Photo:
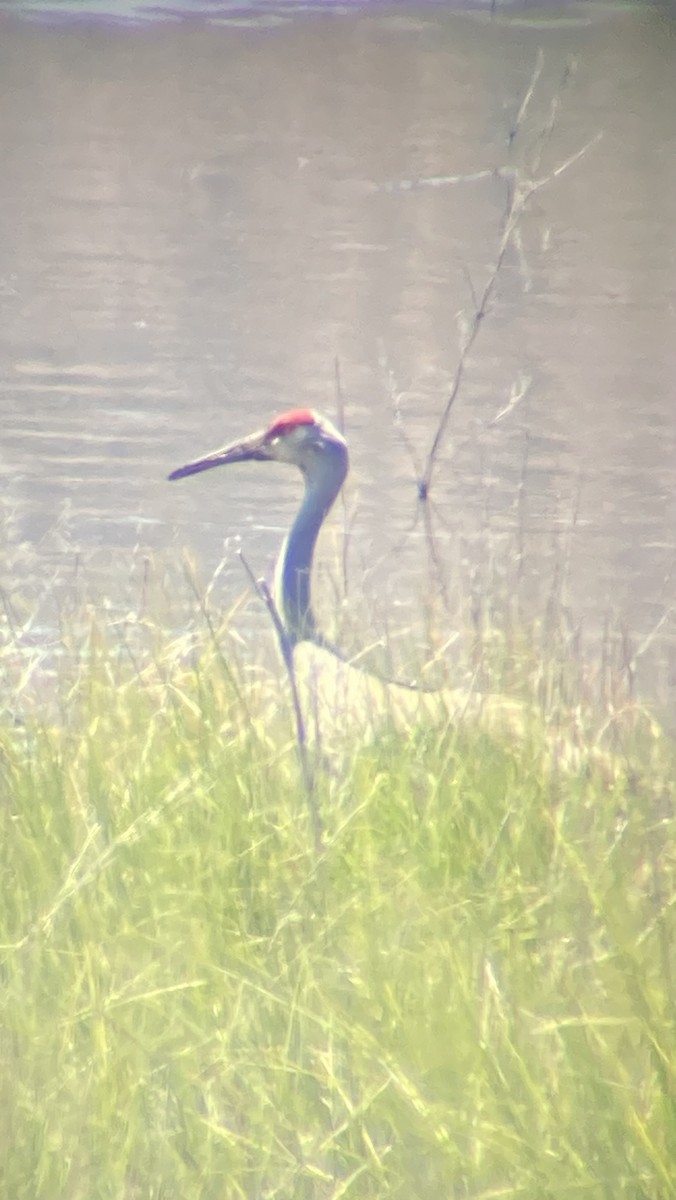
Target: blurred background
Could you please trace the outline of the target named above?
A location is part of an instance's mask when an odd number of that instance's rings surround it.
[[[297,504],[300,482],[281,467],[252,464],[169,485],[165,475],[176,465],[257,428],[288,406],[312,406],[344,422],[353,461],[348,488],[321,556],[369,623],[368,637],[399,630],[414,637],[436,586],[452,633],[455,599],[491,589],[537,619],[554,594],[569,623],[593,642],[611,623],[631,641],[642,690],[669,704],[676,692],[674,585],[676,494],[676,24],[670,5],[657,3],[393,3],[137,3],[0,1],[0,372],[1,586],[7,614],[38,613],[31,636],[46,635],[76,576],[115,606],[132,606],[150,569],[178,589],[187,547],[207,581],[225,556],[217,594],[225,610],[246,585],[233,548],[241,544],[256,572],[267,572]],[[474,306],[494,274],[510,205],[532,181],[548,179],[528,201],[504,256],[440,447],[425,522],[416,484],[451,389]],[[265,620],[254,600],[244,624]]]

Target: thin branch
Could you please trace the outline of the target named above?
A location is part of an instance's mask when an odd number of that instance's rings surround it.
[[[423,502],[423,520],[428,557],[437,585],[437,591],[440,596],[447,615],[451,613],[451,607],[449,593],[445,575],[443,562],[439,553],[435,537],[432,518],[432,506]],[[421,502],[425,499],[421,497]]]
[[[464,381],[467,362],[476,341],[483,319],[487,314],[503,269],[506,256],[516,237],[521,219],[534,194],[548,183],[562,174],[598,142],[602,135],[599,133],[545,177],[524,182],[510,171],[509,178],[515,180],[509,196],[502,234],[494,264],[487,281],[477,300],[473,290],[474,312],[462,339],[454,377],[426,458],[424,470],[418,478],[418,497],[424,501],[428,497],[437,460],[453,407]],[[534,162],[539,165],[546,144],[552,132],[560,100],[560,91],[554,101]],[[574,65],[568,65],[560,89],[567,85],[574,71]],[[510,412],[521,397],[517,396],[514,404],[510,403],[498,419]]]
[[[603,138],[603,132],[599,131],[582,147],[547,175],[537,180],[532,181],[529,186],[527,196],[527,202],[531,198],[533,194],[552,181],[560,176],[579,160],[594,146]]]
[[[537,53],[536,62],[532,73],[531,78],[512,126],[509,132],[508,139],[510,146],[515,139],[519,131],[533,96],[543,68],[544,62],[544,56],[541,46]]]
[[[513,382],[508,402],[496,415],[496,416],[486,423],[481,432],[492,428],[507,416],[510,415],[527,394],[530,389],[532,382],[532,376],[519,374],[518,379]]]
[[[530,175],[533,176],[538,168],[543,156],[545,148],[549,143],[555,127],[562,101],[563,95],[573,78],[577,70],[577,60],[571,56],[566,62],[559,86],[556,91],[551,102],[549,116],[541,132],[538,144],[531,164]]]
[[[462,174],[423,177],[385,182],[381,189],[387,192],[410,191],[425,188],[439,188],[460,183],[474,183],[492,177],[494,173],[491,169],[484,169],[477,172]]]
[[[469,270],[466,265],[467,264],[461,263],[461,269],[470,293],[472,305],[475,312],[478,308],[478,301],[474,283]]]

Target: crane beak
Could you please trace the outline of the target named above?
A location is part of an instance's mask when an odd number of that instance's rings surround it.
[[[260,461],[268,460],[271,456],[266,447],[266,430],[255,434],[242,441],[235,442],[205,456],[177,468],[168,475],[168,479],[172,481],[208,470],[214,467],[251,460]]]

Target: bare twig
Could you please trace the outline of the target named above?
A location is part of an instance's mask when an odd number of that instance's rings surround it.
[[[445,576],[444,566],[438,551],[432,520],[432,505],[423,503],[423,520],[428,557],[433,573],[436,578],[437,590],[447,614],[451,613],[451,606],[447,582]]]
[[[452,184],[477,182],[493,176],[494,172],[488,168],[477,172],[462,174],[422,177],[385,182],[383,186],[384,191],[389,192],[410,191],[425,188],[440,188]]]
[[[483,290],[477,296],[472,285],[473,314],[462,333],[459,354],[453,379],[425,463],[424,470],[418,477],[418,495],[423,502],[428,497],[437,460],[452,410],[463,383],[468,359],[476,341],[483,319],[487,314],[503,269],[506,255],[518,236],[520,222],[534,194],[551,181],[557,178],[582,157],[602,137],[600,132],[546,176],[535,178],[535,174],[554,127],[563,90],[574,73],[574,63],[568,63],[560,88],[551,106],[549,118],[543,130],[532,165],[531,178],[525,181],[512,169],[499,171],[500,175],[511,180],[503,230],[494,264]],[[542,68],[538,61],[531,82],[517,115],[517,127],[523,117]],[[525,390],[498,415],[498,420],[512,411]]]
[[[566,62],[559,86],[554,95],[550,107],[549,116],[542,129],[531,165],[530,172],[531,178],[535,173],[543,157],[544,151],[550,140],[556,124],[564,93],[577,71],[577,60],[571,56]]]
[[[513,383],[510,392],[510,396],[506,405],[483,427],[482,432],[490,429],[510,414],[524,398],[530,389],[532,378],[529,376],[520,374]]]
[[[531,198],[534,193],[561,175],[579,160],[594,146],[600,141],[603,135],[602,131],[599,131],[586,143],[577,151],[570,156],[555,168],[547,175],[531,182],[528,188],[526,202]]]
[[[519,132],[528,108],[533,96],[543,68],[544,62],[544,56],[541,46],[537,51],[536,61],[529,84],[525,92],[516,116],[508,135],[508,141],[511,146]]]

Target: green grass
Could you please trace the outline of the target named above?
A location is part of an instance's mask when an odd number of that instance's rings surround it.
[[[276,701],[243,668],[205,647],[189,655],[151,628],[137,655],[124,654],[113,632],[94,628],[65,656],[50,696],[16,697],[22,720],[0,727],[2,916],[1,925],[0,1195],[11,1200],[226,1200],[240,1198],[455,1200],[565,1200],[660,1200],[676,1194],[675,872],[672,751],[666,739],[629,734],[615,772],[554,771],[536,752],[537,738],[506,744],[472,729],[417,727],[408,742],[384,728],[319,775],[317,799],[325,826],[324,849],[317,854],[283,689]],[[16,692],[27,673],[15,665],[5,680]]]

